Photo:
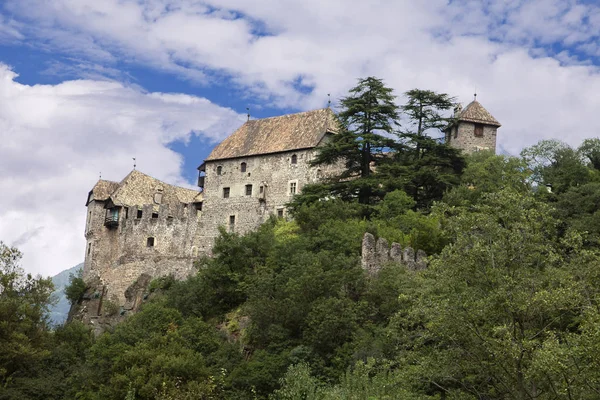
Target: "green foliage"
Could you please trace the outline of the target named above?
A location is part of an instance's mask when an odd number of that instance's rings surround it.
[[[81,269],[75,274],[69,274],[69,284],[65,287],[64,292],[67,298],[71,304],[75,304],[81,299],[85,292],[87,288],[82,276],[83,273]]]
[[[33,277],[29,274],[25,275],[19,264],[22,254],[15,248],[10,248],[0,241],[0,386],[10,386],[12,382],[22,376],[26,376],[37,364],[48,356],[49,352],[46,345],[48,339],[47,322],[46,316],[53,288],[51,280],[38,277]]]
[[[110,300],[104,300],[102,306],[103,315],[108,316],[114,316],[118,314],[120,309],[119,305],[115,302]]]
[[[331,164],[342,161],[345,165],[345,170],[334,180],[335,184],[328,186],[328,191],[347,199],[354,197],[362,204],[371,204],[378,195],[378,180],[370,178],[374,173],[374,169],[381,163],[386,162],[385,150],[395,145],[390,136],[394,131],[398,118],[398,107],[394,102],[393,90],[385,86],[382,80],[374,77],[370,77],[363,79],[359,79],[357,86],[351,89],[349,95],[340,101],[342,109],[339,115],[341,128],[339,133],[324,145],[312,165]],[[314,189],[309,194],[314,197]]]
[[[408,100],[402,109],[407,119],[405,126],[410,126],[417,130],[405,129],[401,132],[396,129],[400,109],[394,102],[392,90],[386,87],[380,79],[371,77],[359,80],[359,84],[351,90],[349,96],[341,100],[342,109],[339,114],[342,130],[322,147],[312,165],[345,163],[345,169],[340,175],[325,183],[305,186],[301,195],[296,197],[292,205],[294,211],[303,205],[334,197],[347,202],[356,201],[364,207],[360,211],[369,218],[373,211],[371,206],[380,202],[388,192],[398,189],[402,190],[413,198],[415,208],[428,210],[435,200],[440,200],[446,191],[460,182],[460,178],[465,162],[459,151],[425,135],[430,131],[443,129],[447,124],[447,119],[442,116],[443,112],[454,106],[453,99],[446,94],[440,94],[430,91],[414,89],[406,93]]]
[[[147,290],[151,293],[158,291],[164,291],[170,289],[171,287],[176,281],[173,275],[165,275],[152,280]]]
[[[456,106],[455,99],[444,93],[438,93],[428,90],[413,89],[405,93],[407,100],[406,104],[402,106],[402,110],[409,120],[410,129],[405,129],[405,133],[412,133],[422,136],[432,129],[437,133],[443,130],[447,126],[450,119],[443,116],[443,112],[451,109]]]

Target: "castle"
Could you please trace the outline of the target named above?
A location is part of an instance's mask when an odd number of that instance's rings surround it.
[[[334,113],[328,108],[282,116],[248,121],[216,147],[199,167],[198,191],[170,185],[133,169],[121,182],[99,180],[89,193],[86,204],[88,210],[85,234],[87,242],[84,270],[84,280],[99,284],[97,310],[87,310],[88,314],[100,313],[103,299],[119,305],[122,313],[135,307],[131,289],[142,278],[148,282],[150,278],[171,274],[182,279],[194,270],[194,262],[201,255],[209,255],[215,238],[219,235],[219,227],[242,234],[256,228],[271,216],[286,217],[286,205],[304,186],[340,172],[343,165],[311,167],[309,163],[314,158],[319,147],[337,133],[338,123]],[[495,150],[498,121],[476,100],[463,109],[455,109],[455,118],[445,131],[446,142],[468,153],[485,149]]]

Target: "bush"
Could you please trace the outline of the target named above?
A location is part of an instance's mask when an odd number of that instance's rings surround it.
[[[82,277],[82,271],[80,270],[75,274],[70,274],[69,279],[69,285],[65,287],[64,292],[67,298],[71,304],[75,304],[81,299],[87,288],[87,287]]]

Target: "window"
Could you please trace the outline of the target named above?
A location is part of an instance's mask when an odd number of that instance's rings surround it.
[[[88,245],[87,254],[89,255],[91,251],[91,243],[88,243]]]
[[[217,175],[222,175],[222,166],[217,166],[216,171]]]
[[[264,186],[261,185],[259,188],[259,192],[261,195],[264,191]]]
[[[284,209],[282,208],[278,209],[277,210],[277,217],[279,218],[283,218],[284,214]]]
[[[234,231],[235,227],[235,215],[231,215],[229,218],[229,231],[232,232]]]
[[[475,124],[474,133],[475,137],[483,137],[484,127],[482,124]]]
[[[152,215],[152,219],[158,219],[159,215],[158,213],[154,213],[153,211]]]
[[[155,241],[154,237],[148,237],[147,240],[146,247],[150,248],[155,246]]]
[[[137,216],[138,220],[140,218],[142,218],[143,212],[141,209],[138,209],[137,212]]]
[[[125,219],[128,219],[128,213],[129,209],[128,207],[124,207],[125,217]]]
[[[245,187],[245,192],[246,196],[252,196],[252,184],[247,184]]]
[[[247,166],[248,165],[244,162],[243,161],[240,165],[240,171],[242,172],[246,172]]]
[[[224,189],[223,187],[223,198],[229,198],[230,196],[230,189],[229,187],[225,187]]]
[[[296,194],[297,186],[297,182],[291,182],[290,185],[290,195],[294,195]]]
[[[292,154],[291,160],[291,164],[297,164],[297,156],[295,153],[293,156]]]

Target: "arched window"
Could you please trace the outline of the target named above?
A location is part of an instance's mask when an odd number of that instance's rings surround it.
[[[297,156],[295,153],[293,156],[292,154],[291,160],[291,164],[297,164]]]
[[[222,166],[217,166],[217,167],[216,171],[217,175],[221,175],[222,173]]]
[[[242,162],[240,165],[240,171],[242,172],[246,172],[247,165],[246,162]]]

